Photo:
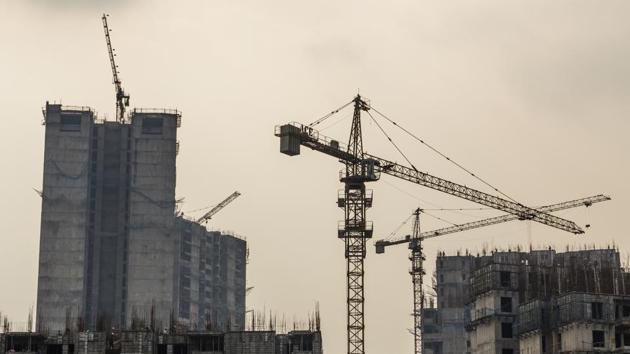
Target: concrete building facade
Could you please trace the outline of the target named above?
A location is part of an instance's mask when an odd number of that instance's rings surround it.
[[[178,321],[185,324],[194,329],[203,329],[219,331],[239,331],[245,329],[245,312],[247,246],[245,241],[235,236],[223,234],[215,231],[207,231],[206,228],[192,221],[178,217],[175,222],[179,235],[176,282],[179,284],[175,299],[178,307]]]
[[[528,297],[528,301],[519,306],[519,332],[520,348],[522,353],[630,353],[630,274],[621,265],[618,251],[610,249],[570,252],[549,255],[549,264],[543,266],[536,272],[529,271],[527,276],[539,284],[540,290]],[[541,278],[535,273],[544,274]]]
[[[169,110],[133,110],[126,122],[97,121],[92,109],[84,107],[66,107],[47,103],[44,111],[45,139],[37,310],[37,328],[45,332],[63,332],[68,329],[128,328],[139,321],[165,327],[181,318],[189,325],[206,318],[205,309],[194,304],[212,302],[221,312],[216,316],[216,321],[230,324],[235,331],[241,329],[244,321],[246,244],[244,240],[216,233],[210,233],[197,224],[195,234],[188,233],[193,223],[175,216],[176,155],[178,151],[177,132],[181,119],[180,112]],[[190,262],[192,254],[197,254],[197,263],[191,264],[190,272],[182,274],[183,264]],[[199,288],[199,279],[204,279],[204,290],[191,299],[186,295]],[[217,272],[207,270],[207,263],[217,264]],[[216,296],[205,288],[218,289]],[[206,295],[214,295],[210,301]]]
[[[424,352],[433,354],[448,353],[502,354],[593,353],[630,353],[630,275],[621,265],[618,251],[614,249],[599,249],[565,252],[561,253],[551,249],[526,252],[516,251],[495,251],[483,256],[447,256],[439,253],[436,264],[437,290],[437,308],[425,308],[423,324]],[[469,275],[468,279],[451,277],[458,272]],[[448,292],[448,288],[464,287],[470,290]],[[463,318],[463,321],[445,321],[449,318]],[[449,286],[449,281],[457,280],[459,284]],[[448,309],[451,303],[464,305]],[[463,330],[466,335],[457,336]],[[456,265],[456,269],[449,268]]]
[[[48,336],[37,333],[6,333],[0,334],[0,354],[10,353],[39,354],[323,354],[322,336],[320,330],[296,330],[285,333],[278,333],[272,330],[264,331],[241,331],[219,332],[198,331],[167,333],[144,330],[129,330],[118,332],[87,332],[70,333]]]
[[[469,300],[470,321],[467,326],[468,334],[468,351],[472,353],[487,353],[514,354],[519,352],[517,312],[519,301],[519,275],[521,262],[527,254],[520,252],[496,252],[490,256],[477,258],[471,280],[471,296]]]
[[[425,309],[423,313],[422,330],[423,348],[425,353],[464,353],[466,349],[466,325],[469,321],[469,313],[466,308],[470,290],[468,285],[470,276],[473,257],[469,255],[459,255],[450,257],[440,254],[436,263],[435,284],[437,296],[436,308],[432,306]]]

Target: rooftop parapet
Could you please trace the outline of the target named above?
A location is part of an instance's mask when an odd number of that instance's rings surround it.
[[[91,108],[87,106],[79,106],[65,105],[54,103],[50,104],[47,100],[45,107],[42,108],[42,114],[43,116],[42,125],[46,125],[48,117],[53,114],[59,114],[63,113],[87,115],[91,117],[94,121],[96,116],[96,112]]]
[[[145,114],[149,115],[152,114],[167,115],[171,115],[176,116],[177,120],[177,128],[181,127],[181,111],[176,109],[160,108],[134,108],[132,112],[128,115],[130,120],[134,115],[139,114]]]

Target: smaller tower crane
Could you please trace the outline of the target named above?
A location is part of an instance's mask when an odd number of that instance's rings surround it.
[[[203,216],[196,220],[197,223],[204,223],[211,219],[214,215],[241,195],[241,193],[237,191],[233,193],[206,213]]]
[[[120,122],[124,121],[124,116],[126,108],[129,104],[130,96],[123,90],[121,81],[118,75],[118,67],[115,62],[115,55],[114,50],[111,43],[110,31],[107,21],[108,14],[103,14],[102,19],[108,52],[113,76],[113,83],[115,87],[116,99],[116,121]]]
[[[379,240],[375,242],[376,253],[381,254],[385,252],[385,247],[402,244],[407,244],[411,252],[409,258],[412,264],[410,271],[412,278],[413,293],[414,341],[415,354],[422,354],[422,337],[421,333],[422,317],[422,313],[424,305],[423,277],[425,273],[423,264],[425,257],[422,251],[422,241],[432,238],[449,234],[483,227],[520,219],[517,215],[509,214],[430,231],[421,232],[420,227],[420,215],[423,211],[418,207],[413,213],[414,221],[411,235],[407,235],[401,238],[392,240]],[[546,206],[537,209],[538,211],[547,213],[567,209],[583,206],[588,207],[595,203],[611,200],[610,197],[603,195],[594,196]]]

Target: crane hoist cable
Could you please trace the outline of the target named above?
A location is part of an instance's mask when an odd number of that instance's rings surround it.
[[[393,240],[395,236],[396,237],[399,232],[415,215],[416,214],[412,213],[384,239],[387,240]],[[425,209],[420,208],[420,212],[428,216],[443,222],[451,225],[452,226],[459,226],[462,224],[458,224],[437,216],[430,213],[427,213]]]
[[[396,122],[385,115],[373,107],[370,107],[372,110],[398,128],[434,152],[459,168],[469,174],[476,179],[500,194],[512,201],[518,203],[516,200],[511,197],[470,170],[466,168],[462,165],[449,157],[416,135]]]
[[[382,179],[382,182],[391,187],[399,192],[425,204],[431,205],[437,209],[446,209],[434,202],[429,201],[419,197],[401,188],[390,182],[385,179]],[[477,216],[467,214],[457,210],[449,210],[451,213],[460,215],[473,218],[477,218]],[[493,208],[489,208],[486,210],[494,210]],[[430,210],[429,208],[424,210]]]
[[[427,146],[434,151],[453,163],[460,168],[469,173],[474,177],[481,181],[491,188],[507,197],[508,198],[514,200],[500,191],[499,189],[486,182],[482,179],[478,177],[473,173],[469,171],[461,165],[451,159],[436,149],[426,143],[402,127],[401,127],[395,122],[384,115],[372,107],[369,107],[381,116],[393,124],[406,132]],[[365,111],[374,123],[387,139],[414,170],[418,171],[418,170],[407,156],[394,141],[391,137],[372,115],[369,111]],[[434,218],[445,222],[454,226],[457,226],[457,224],[430,214],[425,212],[425,214]]]
[[[393,140],[389,135],[384,129],[372,115],[368,110],[366,112],[379,129],[385,136],[388,140],[396,149],[410,165],[415,171],[419,171],[417,169],[407,156]],[[458,224],[451,222],[447,220],[431,214],[423,211],[423,213],[427,215],[436,219],[452,225],[453,226],[458,226]]]
[[[417,169],[406,155],[402,151],[385,130],[371,114],[368,110],[367,113],[377,126],[379,129],[385,136],[388,140],[396,149],[410,165],[415,171],[419,171]],[[424,214],[425,214],[436,219],[452,225],[457,226],[458,224],[452,222],[428,213],[423,209]],[[445,208],[441,208],[439,209],[445,210]],[[460,213],[459,214],[465,215],[467,214]]]
[[[410,160],[403,152],[384,129],[372,115],[368,110],[367,113],[377,126],[379,129],[385,136],[389,141],[411,166],[415,171],[419,171],[417,169]],[[423,211],[424,214],[441,221],[452,225],[453,226],[458,226],[458,224],[452,222],[429,213]]]
[[[354,100],[351,101],[334,110],[320,118],[309,124],[308,123],[308,127],[313,127],[321,123],[345,108],[354,103]]]
[[[415,171],[419,171],[417,169],[407,156],[403,152],[393,140],[382,127],[378,122],[371,114],[369,111],[366,111],[370,118],[372,119],[379,129],[385,136],[389,141],[403,157]]]
[[[207,206],[206,207],[200,208],[189,210],[184,211],[185,214],[194,213],[200,211],[202,211],[210,209],[217,206],[217,204],[213,205]]]
[[[387,239],[393,239],[404,226],[413,218],[413,214],[412,214],[406,219],[388,235]]]
[[[340,115],[340,116],[337,120],[326,126],[319,128],[319,131],[322,132],[335,126],[343,122],[349,118],[350,118],[353,116],[352,112],[348,111],[344,113],[346,114]]]
[[[459,226],[459,224],[455,223],[450,221],[427,212],[425,210],[421,209],[421,212],[426,215],[443,222],[449,224],[453,226]]]

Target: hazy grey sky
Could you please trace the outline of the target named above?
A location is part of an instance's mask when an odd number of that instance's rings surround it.
[[[1,0],[0,5],[0,79],[2,181],[0,189],[0,309],[18,323],[26,320],[29,305],[35,304],[40,210],[40,199],[31,189],[42,186],[43,132],[41,110],[46,100],[94,107],[101,117],[114,118],[114,95],[100,18],[101,12],[108,12],[124,86],[131,95],[132,106],[177,108],[183,111],[177,195],[185,198],[184,211],[215,204],[236,189],[244,195],[214,218],[211,225],[247,236],[251,253],[247,282],[255,288],[248,298],[248,305],[302,317],[320,300],[326,352],[339,354],[345,350],[345,285],[343,245],[336,237],[336,226],[343,214],[335,205],[340,164],[334,159],[309,151],[292,159],[279,153],[273,125],[289,121],[309,122],[350,100],[359,88],[373,105],[525,204],[535,206],[608,192],[615,200],[594,207],[558,214],[592,226],[587,235],[578,237],[538,225],[512,223],[427,241],[428,269],[432,273],[436,251],[478,250],[527,243],[555,246],[616,243],[625,256],[630,249],[625,220],[630,204],[629,116],[630,112],[630,1],[470,1],[145,1]],[[369,353],[411,353],[411,291],[405,247],[377,256],[370,247],[367,262],[366,340]],[[378,235],[388,235],[417,206],[467,207],[472,204],[384,176],[374,187],[374,208],[368,213]],[[385,125],[419,169],[472,186],[480,185],[428,151]],[[369,121],[365,121],[365,146],[372,154],[403,161]],[[465,222],[497,213],[466,212],[438,214],[453,222]],[[347,120],[323,131],[345,141],[349,129]],[[423,221],[424,230],[445,225],[426,216]]]

